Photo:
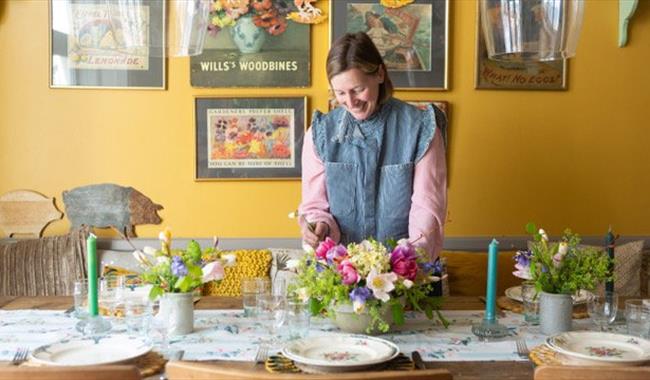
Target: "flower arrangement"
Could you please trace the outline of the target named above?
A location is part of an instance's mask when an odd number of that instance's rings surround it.
[[[214,36],[222,29],[228,26],[233,26],[240,17],[247,15],[251,16],[255,25],[264,29],[271,35],[279,35],[285,32],[287,25],[286,16],[291,12],[288,1],[282,0],[212,0],[210,15],[210,22],[208,26],[209,33]]]
[[[526,227],[527,231],[533,235],[534,239],[529,250],[518,251],[515,256],[516,261],[514,275],[520,278],[534,281],[537,290],[555,294],[574,294],[582,289],[593,290],[599,282],[611,279],[610,267],[611,261],[609,257],[596,247],[580,246],[580,237],[567,229],[564,233],[561,241],[552,243],[543,229],[537,229],[533,223],[529,223]]]
[[[218,253],[217,249],[218,239],[215,238],[215,246],[202,250],[197,242],[193,240],[189,242],[186,249],[171,249],[171,231],[167,229],[158,235],[161,242],[161,249],[146,247],[142,250],[137,250],[132,253],[144,270],[141,276],[143,282],[153,285],[149,295],[152,300],[166,293],[181,293],[192,292],[206,282],[222,280],[224,276],[224,268],[234,265],[235,255]],[[205,257],[211,257],[210,261],[204,260]]]
[[[316,315],[322,312],[335,313],[336,306],[342,304],[351,304],[356,315],[367,311],[371,319],[366,331],[378,330],[384,332],[388,331],[389,326],[382,316],[382,310],[386,307],[390,308],[394,322],[399,325],[404,323],[404,312],[406,308],[423,312],[432,320],[434,311],[443,324],[447,327],[447,322],[438,311],[442,298],[429,296],[433,283],[442,279],[435,275],[437,265],[425,259],[422,251],[416,248],[406,240],[388,243],[390,248],[372,239],[365,240],[360,243],[351,243],[346,246],[338,244],[328,237],[314,250],[310,249],[297,266],[298,276],[294,290],[298,297],[309,303],[312,314]]]

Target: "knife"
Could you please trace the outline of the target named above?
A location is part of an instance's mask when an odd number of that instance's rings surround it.
[[[414,363],[416,369],[425,369],[427,368],[419,352],[418,351],[414,351],[411,353],[411,357]]]

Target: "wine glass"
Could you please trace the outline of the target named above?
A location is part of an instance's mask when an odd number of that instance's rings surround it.
[[[615,292],[607,291],[600,295],[592,295],[588,300],[588,313],[593,322],[599,327],[600,331],[605,331],[605,327],[613,322],[616,317],[618,306],[618,294]]]

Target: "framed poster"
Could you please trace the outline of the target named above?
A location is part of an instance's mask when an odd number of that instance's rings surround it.
[[[310,25],[302,24],[276,17],[279,23],[267,28],[256,26],[258,21],[253,2],[245,7],[246,13],[238,18],[234,25],[218,28],[212,25],[206,38],[203,53],[190,59],[190,68],[191,86],[196,87],[308,87],[310,83]],[[216,20],[219,16],[213,10],[211,20]],[[273,2],[269,4],[274,9],[279,3]],[[273,23],[274,18],[269,23]]]
[[[405,90],[447,90],[448,64],[448,0],[421,0],[399,8],[386,8],[377,1],[369,0],[331,0],[331,20],[330,29],[331,43],[345,33],[366,32],[376,45],[383,58],[395,88]]]
[[[239,98],[196,97],[195,103],[196,152],[195,169],[195,180],[276,179],[299,179],[301,175],[301,153],[304,134],[306,127],[306,97]]]
[[[164,29],[165,21],[165,2],[156,0],[139,0],[131,2],[126,6],[102,0],[50,0],[50,88],[121,88],[144,89],[165,89]]]
[[[567,59],[563,60],[540,62],[507,62],[491,60],[488,56],[481,21],[480,12],[477,7],[477,39],[475,85],[475,89],[510,89],[533,90],[566,90]]]

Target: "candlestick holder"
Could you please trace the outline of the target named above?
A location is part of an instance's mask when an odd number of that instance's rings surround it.
[[[89,336],[100,335],[106,333],[110,331],[112,327],[111,323],[105,318],[100,315],[92,316],[88,315],[77,323],[76,326],[77,331],[81,332],[85,335]]]
[[[505,337],[509,335],[509,331],[507,327],[498,323],[497,319],[483,319],[481,323],[474,324],[472,327],[472,331],[474,335],[478,336],[480,340],[496,339]]]

